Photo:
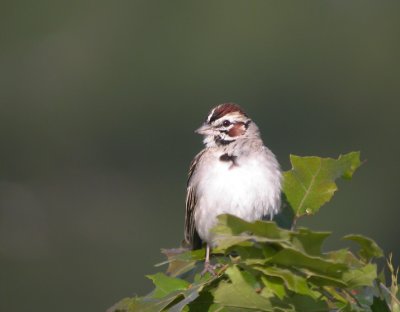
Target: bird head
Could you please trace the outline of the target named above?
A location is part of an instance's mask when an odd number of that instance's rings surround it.
[[[250,128],[252,121],[246,114],[241,107],[236,104],[230,103],[225,103],[217,106],[212,109],[211,110],[202,126],[196,130],[196,133],[203,135],[205,145],[209,147],[214,146],[227,145],[239,139],[248,137],[252,135],[257,135],[258,131],[255,126]]]

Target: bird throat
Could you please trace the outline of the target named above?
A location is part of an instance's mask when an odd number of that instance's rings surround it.
[[[217,145],[229,145],[229,144],[234,142],[235,140],[236,139],[230,140],[225,140],[220,137],[220,136],[216,136],[215,135],[214,140]]]

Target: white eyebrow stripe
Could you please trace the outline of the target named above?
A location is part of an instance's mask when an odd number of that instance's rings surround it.
[[[216,108],[214,108],[211,112],[207,118],[207,122],[209,123],[211,119],[211,118],[213,115]]]

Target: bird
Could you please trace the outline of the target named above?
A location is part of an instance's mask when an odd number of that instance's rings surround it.
[[[230,214],[250,222],[266,218],[272,219],[280,210],[281,200],[282,175],[280,166],[274,154],[264,144],[258,127],[239,105],[234,103],[223,103],[211,109],[203,125],[194,132],[203,136],[204,148],[195,156],[190,165],[187,182],[186,204],[184,234],[184,242],[192,250],[201,249],[204,242],[206,246],[206,251],[203,274],[207,272],[214,274],[215,267],[210,264],[210,250],[215,247],[214,236],[211,230],[217,223],[217,216],[223,214]]]

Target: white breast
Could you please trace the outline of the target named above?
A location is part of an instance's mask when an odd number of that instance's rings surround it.
[[[212,245],[212,238],[210,230],[216,223],[216,217],[221,214],[228,213],[249,221],[260,219],[264,216],[274,214],[278,211],[280,204],[280,200],[281,176],[278,163],[272,153],[265,148],[248,156],[237,157],[234,163],[231,161],[221,161],[219,158],[223,153],[212,153],[208,155],[206,160],[200,163],[193,181],[196,185],[196,189],[197,205],[195,209],[195,218],[196,228],[199,235],[203,240]]]

